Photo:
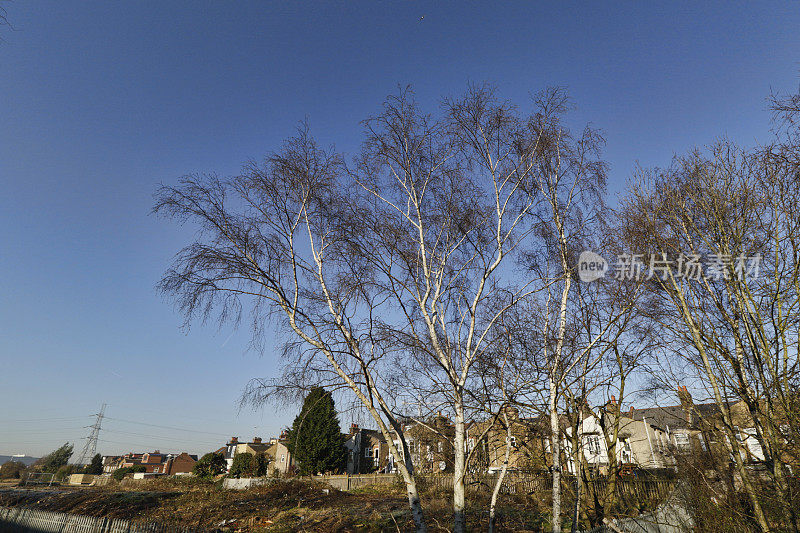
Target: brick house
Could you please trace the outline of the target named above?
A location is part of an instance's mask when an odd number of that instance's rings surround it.
[[[124,458],[123,456],[103,456],[103,474],[109,474],[118,469],[122,467],[122,465]]]
[[[183,452],[177,455],[172,455],[168,456],[167,469],[167,475],[173,475],[188,474],[192,473],[194,466],[198,459],[198,455],[193,455]]]
[[[506,417],[500,417],[496,420],[488,419],[471,425],[468,432],[466,448],[468,452],[477,447],[469,468],[492,473],[500,471],[505,457],[506,443],[510,443],[508,471],[519,471],[540,470],[546,468],[546,456],[544,447],[545,431],[544,420],[521,418],[517,409],[509,406],[505,413]],[[510,429],[511,436],[509,441],[508,429]],[[508,418],[508,428],[504,421]]]
[[[432,473],[453,472],[454,454],[453,441],[455,429],[451,421],[440,413],[424,421],[420,421],[409,418],[402,422],[405,438],[411,455],[411,459],[416,471],[422,473]],[[390,455],[387,459],[386,471],[392,472],[396,470],[393,459]],[[398,436],[393,433],[393,442],[402,453],[401,443]],[[386,450],[388,456],[388,444]]]
[[[265,454],[271,446],[273,442],[264,443],[261,437],[254,437],[252,442],[243,442],[239,441],[238,437],[231,437],[224,447],[220,448],[215,452],[224,454],[226,465],[226,471],[230,471],[235,455],[242,453],[249,453],[255,455]]]
[[[278,438],[272,438],[269,442],[265,454],[269,457],[270,461],[268,468],[269,473],[274,476],[284,475],[290,472],[294,466],[294,461],[291,451],[288,447],[285,432]]]
[[[154,452],[138,453],[131,452],[121,456],[105,456],[103,459],[103,469],[104,473],[109,474],[118,469],[136,466],[144,467],[144,472],[148,474],[175,475],[189,473],[191,472],[197,460],[197,456],[183,452],[179,454],[165,454],[156,449]]]
[[[382,471],[390,471],[390,458],[388,445],[379,431],[375,430],[359,428],[358,424],[352,424],[349,433],[346,437],[345,444],[347,451],[346,473],[351,474],[361,474]]]

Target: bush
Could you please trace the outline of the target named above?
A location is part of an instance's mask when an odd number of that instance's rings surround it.
[[[229,471],[229,476],[234,478],[251,477],[252,473],[255,469],[255,456],[250,453],[239,453],[234,456],[231,467]]]
[[[141,465],[133,465],[135,466],[121,468],[116,470],[112,473],[112,478],[120,482],[128,473],[135,473],[146,472],[146,468]]]
[[[229,477],[239,478],[244,477],[261,477],[267,474],[269,459],[263,454],[254,455],[250,453],[241,453],[235,455],[229,472]]]
[[[59,467],[54,476],[55,481],[61,482],[68,478],[72,474],[76,471],[76,465],[64,465]]]
[[[27,469],[24,463],[16,461],[8,461],[0,466],[0,479],[20,479],[24,473]]]
[[[227,467],[224,455],[221,453],[211,452],[202,456],[200,460],[195,463],[193,470],[194,475],[201,478],[210,478],[223,473],[226,471]]]

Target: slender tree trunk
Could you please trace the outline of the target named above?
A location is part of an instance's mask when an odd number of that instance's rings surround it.
[[[466,473],[465,456],[465,423],[462,399],[458,398],[455,403],[454,468],[453,509],[454,507],[454,522],[453,531],[456,533],[463,533],[466,531],[465,508],[465,479]]]
[[[560,441],[559,422],[557,408],[557,397],[556,384],[551,376],[550,381],[549,408],[550,416],[551,436],[552,474],[552,529],[553,533],[561,533],[561,474]]]
[[[800,521],[798,517],[797,511],[791,503],[791,492],[787,480],[783,471],[783,464],[780,459],[773,456],[771,462],[774,475],[780,496],[781,505],[785,516],[791,525],[793,531],[796,533],[800,530]]]
[[[502,484],[507,472],[510,454],[511,440],[511,427],[507,417],[504,413],[504,418],[506,426],[506,443],[504,459],[501,470],[493,490],[490,502],[490,511],[488,533],[494,533],[496,524],[496,505]]]
[[[742,483],[752,503],[754,515],[763,533],[768,533],[770,528],[762,507],[759,496],[755,490],[740,454],[740,450],[734,434],[729,430],[733,427],[727,402],[723,399],[719,384],[715,375],[699,329],[692,315],[683,293],[679,287],[675,286],[679,307],[685,322],[689,328],[695,346],[700,354],[706,374],[712,387],[715,401],[720,410],[728,439],[723,439],[726,449],[733,456],[737,471],[742,479]]]
[[[417,533],[426,533],[427,529],[415,481],[406,468],[401,468],[401,474],[405,482],[408,500],[416,530]]]
[[[583,468],[582,445],[582,433],[583,411],[580,405],[578,408],[578,424],[575,433],[574,444],[575,448],[574,455],[574,462],[576,470],[576,484],[574,508],[571,532],[576,533],[578,529],[578,523],[580,515],[581,505],[582,474]]]
[[[558,402],[558,389],[560,384],[559,373],[561,369],[561,359],[566,328],[566,319],[568,298],[572,280],[570,276],[565,254],[566,246],[564,240],[562,225],[558,223],[559,231],[561,235],[562,249],[562,267],[565,277],[559,311],[559,321],[557,339],[549,380],[549,404],[552,441],[552,458],[553,468],[552,479],[553,483],[552,492],[552,509],[553,533],[561,533],[561,465],[559,420],[557,408]]]

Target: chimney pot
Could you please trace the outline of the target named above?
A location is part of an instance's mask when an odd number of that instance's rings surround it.
[[[615,405],[616,403],[616,399],[614,395],[612,395],[611,398],[611,403]]]

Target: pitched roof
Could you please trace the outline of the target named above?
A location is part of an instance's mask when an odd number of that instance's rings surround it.
[[[641,421],[645,419],[652,424],[661,428],[680,429],[688,429],[691,425],[691,421],[688,417],[682,406],[666,406],[662,407],[657,407],[634,409],[627,413],[623,412],[622,416],[628,416],[634,420]]]
[[[623,412],[622,415],[631,417],[635,420],[640,421],[645,418],[653,424],[659,427],[672,430],[677,429],[689,429],[694,427],[696,422],[695,417],[698,416],[703,417],[712,416],[720,410],[715,403],[708,403],[706,404],[692,404],[693,412],[691,417],[687,417],[687,414],[683,407],[679,405],[634,409],[630,413]]]

